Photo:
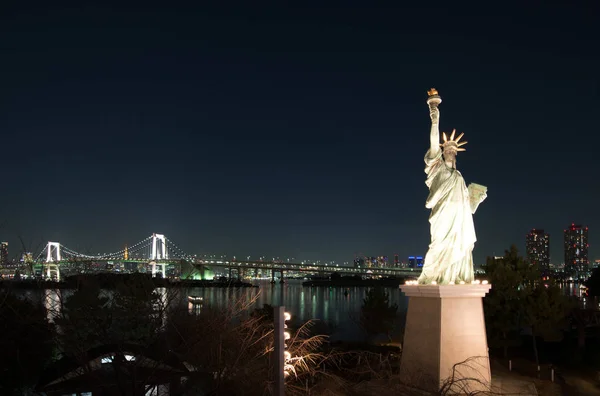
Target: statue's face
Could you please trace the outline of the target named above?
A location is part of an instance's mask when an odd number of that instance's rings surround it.
[[[446,149],[443,153],[444,160],[447,165],[451,167],[455,167],[456,157],[457,151],[450,149]]]

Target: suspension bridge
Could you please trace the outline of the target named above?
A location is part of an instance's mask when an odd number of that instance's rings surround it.
[[[267,261],[260,260],[214,259],[199,258],[195,255],[186,253],[164,235],[156,233],[134,244],[116,252],[95,254],[78,252],[63,245],[59,242],[49,241],[35,259],[35,263],[42,266],[42,276],[51,279],[60,279],[61,273],[61,268],[76,268],[84,263],[98,262],[127,263],[146,265],[151,266],[153,276],[160,272],[162,276],[166,278],[166,266],[174,264],[178,264],[184,261],[189,263],[198,269],[203,279],[206,268],[218,267],[228,269],[230,276],[234,270],[240,275],[247,270],[254,270],[256,274],[260,270],[268,270],[273,278],[275,273],[280,273],[282,279],[285,271],[308,272],[323,274],[339,273],[345,274],[381,276],[414,277],[420,275],[420,269],[416,269],[392,267],[354,267],[322,264],[311,262],[302,262],[298,263],[275,260]]]

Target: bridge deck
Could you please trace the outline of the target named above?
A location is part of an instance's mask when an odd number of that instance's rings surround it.
[[[313,263],[297,263],[270,261],[246,261],[197,260],[186,261],[195,266],[230,268],[272,270],[277,272],[284,271],[313,272],[364,275],[392,276],[403,277],[417,277],[421,274],[421,269],[402,268],[390,267],[374,267],[370,268],[366,267],[355,267],[317,264]],[[135,263],[178,264],[183,261],[180,259],[164,259],[160,260],[138,259],[94,260],[83,259],[79,260],[66,260],[55,262],[52,264],[63,265],[75,265],[92,261],[97,262],[126,263],[124,262]]]

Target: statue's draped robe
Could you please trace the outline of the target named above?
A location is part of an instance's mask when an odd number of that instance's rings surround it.
[[[419,279],[420,284],[430,284],[433,280],[439,284],[458,283],[462,280],[469,284],[474,278],[473,262],[472,253],[476,238],[468,190],[461,173],[457,170],[446,165],[440,149],[436,156],[431,159],[429,150],[425,156],[426,167],[425,171],[427,175],[426,184],[429,188],[430,192],[426,202],[426,207],[432,210],[429,219],[431,226],[431,241],[425,260],[422,273]]]

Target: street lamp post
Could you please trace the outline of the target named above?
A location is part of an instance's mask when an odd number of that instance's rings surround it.
[[[274,368],[274,396],[284,396],[285,392],[285,373],[286,356],[289,357],[289,353],[286,353],[286,347],[285,342],[289,335],[286,331],[286,321],[290,319],[290,314],[285,312],[285,306],[276,306],[274,309]]]

